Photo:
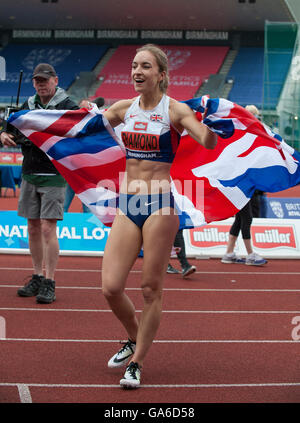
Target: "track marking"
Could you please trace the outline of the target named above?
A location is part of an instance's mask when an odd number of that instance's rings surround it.
[[[155,340],[152,342],[157,343],[167,344],[172,343],[180,344],[179,343],[193,344],[206,343],[204,344],[211,343],[248,343],[269,344],[267,343],[273,344],[284,343],[297,344],[297,341],[293,340],[216,340],[212,339],[212,340],[207,339],[205,340]],[[120,340],[108,340],[86,339],[66,339],[62,338],[56,339],[49,339],[19,338],[6,338],[5,341],[26,342],[55,342],[78,343],[120,343]]]
[[[253,388],[262,387],[300,387],[300,382],[295,382],[291,383],[287,382],[273,382],[269,383],[254,383],[244,384],[240,383],[216,384],[149,384],[141,385],[141,387],[146,388],[228,388],[255,387]],[[89,388],[120,388],[120,384],[52,384],[32,383],[28,383],[24,386],[32,387],[49,388],[82,388],[80,389]],[[11,386],[19,386],[24,384],[12,383],[0,383],[0,387]]]
[[[238,292],[276,292],[274,293],[281,292],[300,292],[300,289],[264,289],[254,288],[244,289],[232,288],[200,288],[164,288],[163,291],[195,292],[233,292],[231,293]],[[102,287],[93,287],[71,286],[56,286],[56,289],[66,289],[71,290],[69,289],[80,290],[102,290]],[[0,284],[0,288],[19,288],[21,285],[8,285]],[[141,291],[141,287],[131,288],[129,287],[124,290],[133,291]],[[234,280],[230,282],[235,282]]]
[[[20,402],[23,403],[32,403],[32,400],[29,388],[30,387],[26,384],[17,384],[17,386],[20,398]]]
[[[2,339],[6,339],[6,319],[4,317],[0,316],[0,340]]]
[[[300,310],[280,310],[276,311],[274,310],[163,310],[162,313],[174,313],[197,314],[296,314],[300,314]],[[48,308],[38,308],[4,307],[0,307],[0,310],[11,311],[25,311],[48,312],[80,312],[107,313],[105,312],[112,313],[112,311],[108,309],[60,309],[58,308],[54,309]],[[142,312],[142,310],[136,310],[136,312]]]
[[[269,275],[300,275],[300,272],[282,272],[276,271],[278,272],[259,271],[255,272],[256,271],[233,271],[229,272],[223,271],[196,271],[195,273],[200,275],[205,274],[238,275],[258,275],[262,276]],[[103,269],[82,269],[70,268],[68,269],[64,268],[56,269],[56,272],[70,272],[93,273],[101,273]],[[17,271],[33,271],[33,268],[18,268],[4,267],[0,267],[0,270],[12,271],[16,272]],[[130,274],[131,273],[137,273],[139,274],[143,272],[140,270],[131,270]]]

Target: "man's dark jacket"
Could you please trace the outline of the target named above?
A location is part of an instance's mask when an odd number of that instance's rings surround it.
[[[38,173],[51,174],[57,174],[59,173],[45,153],[19,133],[16,137],[16,142],[20,144],[23,153],[22,174],[34,174]],[[44,109],[48,110],[52,109],[61,110],[74,110],[79,109],[76,103],[71,100],[63,89],[57,87],[56,93]],[[21,109],[31,110],[44,108],[37,102],[37,95],[31,97],[22,105]]]

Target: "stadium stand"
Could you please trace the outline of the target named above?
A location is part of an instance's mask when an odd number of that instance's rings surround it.
[[[290,65],[293,53],[293,49],[283,49],[275,48],[269,51],[267,59],[264,56],[264,48],[242,47],[239,51],[233,64],[228,74],[227,79],[233,79],[233,87],[229,94],[228,99],[244,106],[248,104],[255,104],[260,108],[276,108]],[[266,82],[266,74],[268,79]]]
[[[275,109],[278,103],[281,92],[287,77],[293,55],[293,49],[272,48],[268,50],[268,54],[265,55],[264,92],[264,109]]]
[[[204,46],[163,46],[169,58],[170,72],[170,82],[168,94],[178,100],[184,100],[192,98],[201,85],[203,80],[207,79],[212,74],[216,74],[219,70],[224,60],[229,49],[227,46],[214,46],[210,47]],[[100,96],[105,98],[108,105],[119,99],[134,97],[136,94],[132,86],[130,74],[130,65],[129,58],[134,57],[138,45],[123,45],[118,47],[114,54],[98,75],[98,79],[103,79],[102,83],[95,93],[95,96]]]
[[[264,58],[264,49],[255,47],[241,47],[229,72],[227,78],[233,80],[233,85],[228,97],[228,99],[245,107],[248,104],[255,104],[261,109],[263,98],[263,80]]]
[[[107,45],[65,44],[9,44],[0,52],[6,61],[6,81],[0,81],[0,103],[10,103],[12,98],[16,98],[19,80],[20,71],[23,70],[23,75],[20,96],[20,104],[29,96],[33,94],[33,90],[31,78],[34,67],[39,63],[46,62],[52,64],[55,68],[59,77],[59,86],[65,89],[69,87],[76,78],[79,78],[80,72],[89,71],[93,69],[105,53],[108,47]]]

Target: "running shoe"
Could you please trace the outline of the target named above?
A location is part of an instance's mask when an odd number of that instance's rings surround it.
[[[139,366],[138,363],[131,362],[127,367],[124,375],[123,379],[120,380],[120,385],[121,387],[130,389],[135,388],[139,388],[140,386],[141,371]]]
[[[136,343],[132,342],[129,338],[127,342],[122,342],[120,343],[124,345],[123,346],[108,362],[108,367],[111,368],[116,368],[121,367],[126,365],[130,357],[134,354],[136,346]]]
[[[44,303],[49,304],[56,300],[55,291],[55,281],[53,280],[44,278],[43,280],[37,296],[36,298],[36,302],[39,303]]]
[[[33,274],[30,280],[22,287],[18,289],[17,294],[22,297],[29,297],[34,296],[38,294],[43,281],[44,277],[37,274]]]
[[[238,264],[245,264],[246,259],[244,258],[239,257],[234,253],[228,253],[230,254],[225,254],[221,260],[222,263],[227,264],[237,263]]]
[[[167,271],[167,273],[172,274],[178,274],[180,273],[179,270],[175,269],[172,265],[168,264]]]
[[[267,263],[267,260],[262,257],[256,253],[253,252],[246,257],[245,264],[248,265],[261,266]]]
[[[188,266],[183,268],[182,271],[182,276],[185,277],[189,276],[190,275],[196,271],[196,267],[192,265],[188,265]]]

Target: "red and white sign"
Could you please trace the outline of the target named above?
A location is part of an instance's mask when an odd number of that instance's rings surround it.
[[[14,153],[2,152],[0,152],[0,163],[3,164],[13,164],[14,162]]]
[[[15,153],[15,163],[21,165],[23,161],[23,154],[21,153]]]
[[[0,164],[11,165],[21,165],[23,160],[23,156],[22,153],[10,152],[0,152]]]
[[[251,226],[251,232],[252,242],[253,246],[262,249],[289,247],[296,250],[295,231],[294,225],[284,227],[280,226]]]
[[[254,251],[266,258],[300,258],[300,219],[262,219],[254,218],[251,227],[251,240]],[[229,232],[234,219],[230,218],[225,221],[217,222],[198,228],[188,230],[184,230],[184,235],[186,247],[186,253],[188,257],[217,257],[221,258],[225,253],[229,236]],[[246,251],[242,237],[240,233],[236,243],[235,251],[239,255],[246,256]]]
[[[202,227],[190,230],[190,242],[193,247],[208,248],[219,246],[226,246],[228,241],[229,235],[230,225],[217,225],[213,224]]]

